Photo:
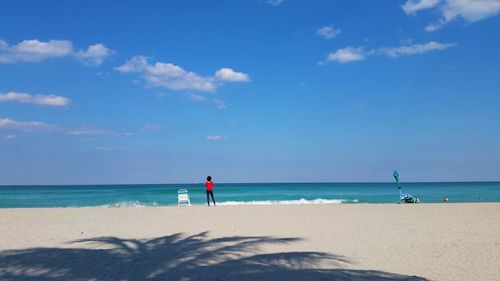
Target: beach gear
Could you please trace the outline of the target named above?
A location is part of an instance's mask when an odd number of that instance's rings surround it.
[[[191,206],[190,201],[190,200],[187,189],[178,189],[178,205],[179,207],[184,206]]]
[[[402,189],[399,178],[399,174],[395,169],[393,172],[393,176],[395,179],[398,186],[398,191],[399,189],[401,203],[420,203],[420,202],[419,198],[414,197],[410,194],[406,194],[402,192]]]

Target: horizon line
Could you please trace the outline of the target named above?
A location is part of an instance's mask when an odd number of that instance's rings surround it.
[[[87,184],[0,184],[0,187],[18,186],[22,187],[43,186],[122,186],[145,185],[196,185],[203,184],[203,182],[192,182],[190,183],[109,183]],[[315,182],[302,181],[298,182],[217,182],[217,184],[393,184],[396,182],[390,181],[343,181],[333,182],[323,181]],[[483,180],[477,181],[471,180],[469,181],[413,181],[403,182],[403,184],[424,183],[500,183],[500,180]]]

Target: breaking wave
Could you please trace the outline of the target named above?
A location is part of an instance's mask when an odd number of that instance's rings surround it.
[[[99,206],[97,207],[112,208],[134,208],[151,207],[155,207],[160,206],[159,204],[155,202],[149,203],[142,202],[135,200],[137,201],[124,201],[116,202]]]
[[[253,201],[225,201],[216,204],[221,205],[285,205],[308,204],[334,204],[353,203],[357,203],[360,201],[357,199],[352,200],[342,199],[325,199],[319,198],[311,200],[306,199],[302,198],[298,200],[267,200],[257,201],[259,200]]]
[[[357,203],[360,201],[357,199],[350,200],[346,199],[326,199],[320,198],[309,200],[302,198],[297,200],[262,200],[240,201],[225,201],[217,202],[217,205],[225,206],[240,205],[309,205],[316,204],[314,205],[323,204],[342,204]],[[150,207],[171,206],[175,206],[178,204],[161,204],[161,205],[156,202],[142,202],[135,200],[137,201],[125,201],[115,202],[98,206],[95,207],[110,208],[137,208]],[[205,203],[191,203],[194,205],[205,205]]]

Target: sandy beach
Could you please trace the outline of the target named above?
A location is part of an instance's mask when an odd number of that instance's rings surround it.
[[[385,204],[273,205],[265,206],[249,206],[126,208],[0,209],[0,280],[410,280],[500,280],[500,203],[482,204],[431,204],[409,205]]]

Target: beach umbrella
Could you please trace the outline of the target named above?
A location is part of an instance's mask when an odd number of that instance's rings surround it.
[[[398,172],[395,169],[393,172],[393,176],[395,179],[398,186],[398,188],[400,195],[400,199],[403,200],[404,200],[404,198],[408,195],[403,194],[402,191],[400,183],[399,176]]]
[[[398,189],[401,190],[400,180],[399,179],[399,175],[397,171],[398,170],[394,170],[393,172],[393,176],[395,179],[398,186]]]

